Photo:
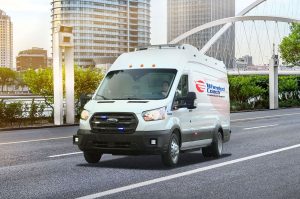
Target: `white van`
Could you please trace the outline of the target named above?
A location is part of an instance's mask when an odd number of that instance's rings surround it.
[[[231,132],[230,127],[230,111],[229,88],[226,67],[222,62],[199,53],[197,49],[190,45],[161,45],[138,49],[134,52],[123,54],[117,59],[108,72],[91,100],[85,106],[81,115],[80,128],[72,140],[84,153],[85,160],[89,163],[98,163],[102,154],[125,155],[154,154],[160,154],[165,165],[174,167],[178,162],[180,152],[202,149],[202,154],[206,157],[219,157],[222,153],[223,143],[229,141]]]

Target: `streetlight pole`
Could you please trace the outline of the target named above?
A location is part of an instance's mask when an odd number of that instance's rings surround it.
[[[72,34],[73,28],[68,26],[63,26],[61,25],[54,30],[53,37],[53,77],[54,83],[53,81],[54,89],[54,125],[63,125],[63,70],[62,63],[63,57],[62,52],[64,52],[65,69],[66,101],[66,122],[69,124],[74,124],[74,116],[75,112],[74,103],[74,53],[73,32]]]
[[[279,60],[278,55],[275,55],[275,43],[273,46],[273,55],[271,59],[270,58],[269,73],[269,107],[272,111],[272,109],[277,109],[279,108],[278,97],[278,72]]]

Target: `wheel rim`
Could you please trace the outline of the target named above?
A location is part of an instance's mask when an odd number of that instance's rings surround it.
[[[175,163],[178,161],[179,150],[179,146],[176,139],[174,138],[173,137],[171,144],[171,154],[172,162]]]
[[[218,151],[221,156],[222,153],[223,145],[222,136],[220,132],[219,132],[217,137],[218,145]]]

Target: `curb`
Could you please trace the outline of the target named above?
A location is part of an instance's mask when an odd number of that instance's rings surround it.
[[[283,110],[292,109],[299,109],[300,107],[281,107],[283,108],[275,109],[262,109],[248,110],[234,111],[230,111],[230,113],[241,113],[254,112],[269,111]]]
[[[79,126],[79,124],[66,124],[62,125],[47,125],[43,126],[29,127],[12,128],[0,128],[0,133],[3,132],[8,131],[23,130],[38,129],[52,128],[67,127],[75,126]]]

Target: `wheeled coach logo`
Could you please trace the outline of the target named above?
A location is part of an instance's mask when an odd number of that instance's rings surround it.
[[[196,87],[199,92],[202,93],[205,91],[206,87],[206,85],[204,81],[200,80],[196,81]]]
[[[202,80],[199,80],[195,82],[196,84],[196,90],[197,88],[198,92],[203,93],[206,91],[207,95],[212,96],[221,96],[222,92],[225,92],[225,87],[218,85],[213,84],[215,83],[210,83],[209,81],[209,83]]]
[[[225,92],[225,87],[217,86],[209,83],[205,84],[207,85],[207,93],[210,94],[220,95],[222,93],[220,92]]]

